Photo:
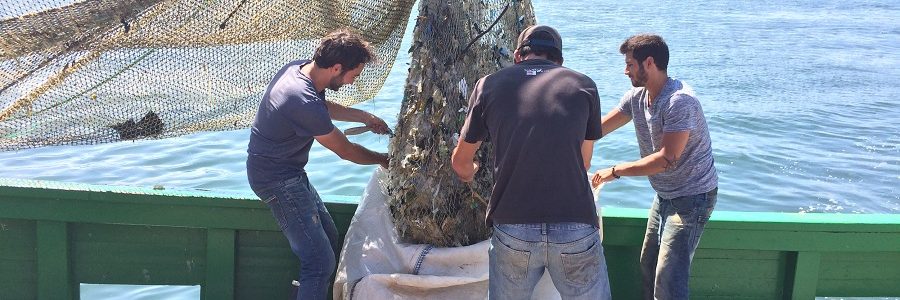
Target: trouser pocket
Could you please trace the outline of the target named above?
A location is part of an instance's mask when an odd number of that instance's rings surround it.
[[[318,223],[318,213],[315,201],[311,197],[310,191],[302,181],[298,180],[288,180],[284,185],[279,187],[269,196],[264,201],[270,209],[279,226],[282,230],[297,222],[309,222]]]
[[[495,233],[491,240],[492,249],[496,263],[495,265],[502,275],[508,279],[516,281],[524,280],[527,274],[530,256],[530,252],[524,249],[517,249],[512,247],[509,242],[513,237],[507,235],[495,227]]]
[[[601,271],[602,247],[599,240],[599,232],[584,238],[594,241],[592,243],[584,240],[573,242],[573,249],[568,249],[562,253],[560,258],[565,274],[565,278],[568,283],[578,286],[586,286],[594,284],[601,276]]]

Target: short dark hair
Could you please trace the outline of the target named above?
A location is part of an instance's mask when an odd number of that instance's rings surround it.
[[[373,51],[369,43],[359,35],[345,28],[340,28],[328,34],[322,38],[314,54],[313,59],[317,66],[323,68],[328,68],[337,64],[341,64],[343,72],[357,68],[360,64],[368,63],[374,59]]]
[[[548,60],[558,62],[562,61],[562,54],[560,50],[556,48],[547,46],[537,45],[525,45],[518,49],[520,55],[523,57],[533,53],[533,54],[542,56],[546,56]],[[549,40],[550,41],[555,40],[548,32],[539,31],[531,34],[528,38],[533,39]]]
[[[648,57],[653,57],[658,69],[662,71],[667,70],[667,66],[669,59],[669,49],[662,37],[652,34],[639,34],[630,37],[623,42],[620,47],[619,50],[621,54],[627,54],[628,52],[632,52],[632,57],[640,63],[641,63]]]

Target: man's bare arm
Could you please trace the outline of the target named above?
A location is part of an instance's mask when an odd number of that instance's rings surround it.
[[[617,109],[614,109],[601,118],[601,128],[603,137],[621,127],[631,121],[631,117]]]
[[[318,142],[336,154],[341,158],[355,163],[365,165],[378,164],[385,168],[388,168],[388,158],[387,154],[372,151],[358,144],[350,142],[343,133],[335,127],[330,133],[314,137]]]
[[[685,148],[691,131],[680,131],[678,132],[664,133],[662,136],[662,144],[660,150],[637,161],[629,162],[618,164],[613,167],[604,169],[597,171],[592,179],[594,185],[614,180],[616,176],[645,176],[657,174],[676,167],[681,156]],[[615,173],[613,175],[613,168]]]
[[[481,142],[474,143],[474,144],[466,142],[460,137],[458,145],[453,151],[451,160],[453,169],[462,182],[469,182],[473,180],[479,166],[474,160],[475,154],[481,144]]]
[[[389,126],[380,118],[370,113],[354,108],[344,106],[340,104],[329,101],[325,101],[327,108],[328,106],[329,115],[333,120],[362,123],[371,128],[373,132],[380,134],[385,134],[390,132]]]

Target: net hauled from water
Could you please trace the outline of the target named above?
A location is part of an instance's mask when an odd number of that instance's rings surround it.
[[[302,1],[280,0],[92,0],[75,2],[55,0],[20,1],[4,0],[0,8],[0,150],[14,150],[53,145],[93,144],[135,139],[172,137],[196,132],[246,128],[251,124],[262,96],[273,74],[289,61],[311,57],[320,37],[337,28],[346,27],[363,35],[375,49],[377,60],[369,65],[353,84],[326,96],[331,101],[351,105],[373,98],[381,88],[394,62],[414,0],[340,0]]]

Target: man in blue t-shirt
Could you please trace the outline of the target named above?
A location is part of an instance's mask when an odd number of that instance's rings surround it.
[[[716,204],[717,176],[711,149],[711,140],[702,108],[692,89],[682,81],[667,77],[669,55],[668,47],[662,38],[656,35],[640,34],[628,38],[620,47],[620,52],[625,55],[625,74],[630,78],[634,88],[625,93],[618,107],[603,117],[601,123],[604,136],[633,120],[642,159],[636,161],[623,163],[597,171],[592,179],[594,186],[626,176],[647,176],[657,194],[651,207],[640,260],[643,276],[644,299],[688,299],[688,283],[691,260],[705,226]]]
[[[248,148],[247,173],[251,188],[270,209],[295,254],[301,261],[297,299],[325,299],[332,274],[336,267],[336,254],[340,250],[337,229],[324,204],[306,176],[305,169],[313,139],[344,159],[360,164],[378,164],[387,169],[388,157],[385,153],[374,152],[347,140],[346,136],[333,125],[332,120],[362,122],[377,134],[389,133],[389,128],[383,120],[369,113],[325,100],[325,89],[337,90],[343,85],[353,82],[373,56],[370,45],[359,36],[346,30],[338,30],[323,37],[312,59],[290,62],[274,76],[264,95],[252,127]]]

